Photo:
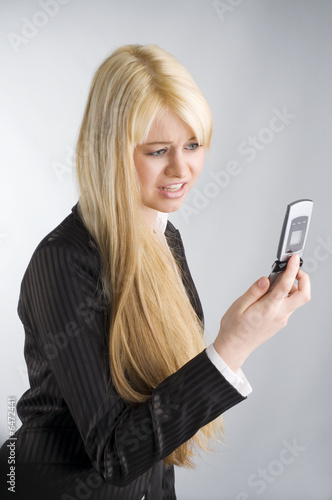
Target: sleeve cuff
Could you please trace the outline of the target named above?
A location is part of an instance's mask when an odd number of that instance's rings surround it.
[[[212,362],[228,382],[244,397],[248,396],[252,392],[252,388],[241,369],[237,370],[237,372],[233,372],[223,360],[220,356],[216,351],[212,343],[206,349],[206,353],[211,362]]]

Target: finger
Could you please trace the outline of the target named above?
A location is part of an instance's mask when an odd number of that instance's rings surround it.
[[[297,278],[298,282],[297,289],[288,299],[288,305],[294,310],[309,301],[311,297],[311,287],[309,275],[300,269],[298,273]]]
[[[284,299],[290,292],[293,286],[295,280],[299,272],[299,265],[300,261],[298,255],[293,255],[289,260],[286,268],[279,282],[272,291],[268,294],[272,300],[276,300],[279,301]]]
[[[268,277],[262,277],[252,285],[236,302],[240,312],[244,311],[263,296],[267,291],[269,287],[270,283]]]
[[[298,286],[294,283],[292,286],[291,290],[289,292],[289,296],[298,290]]]

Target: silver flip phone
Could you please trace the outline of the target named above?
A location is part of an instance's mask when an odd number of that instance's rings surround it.
[[[279,281],[290,257],[295,253],[300,256],[300,267],[302,266],[303,262],[302,258],[310,224],[313,206],[313,201],[308,199],[302,199],[289,204],[287,208],[281,233],[277,254],[277,259],[274,263],[269,277],[270,283],[270,287],[268,291],[271,291]]]

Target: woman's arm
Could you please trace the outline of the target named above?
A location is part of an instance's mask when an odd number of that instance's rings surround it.
[[[123,486],[128,484],[189,439],[203,426],[231,407],[244,399],[224,378],[203,351],[158,386],[148,401],[135,409],[128,406],[118,395],[109,379],[108,360],[106,345],[105,311],[98,300],[100,290],[98,284],[100,269],[99,257],[90,247],[55,239],[42,243],[33,255],[22,283],[19,312],[22,321],[36,338],[41,356],[46,360],[53,377],[53,384],[58,388],[78,428],[88,454],[94,466],[108,483]]]

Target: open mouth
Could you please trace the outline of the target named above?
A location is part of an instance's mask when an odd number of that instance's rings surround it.
[[[174,184],[169,186],[163,187],[161,187],[159,188],[165,191],[175,192],[180,190],[184,185],[186,183],[177,183],[179,184]]]

